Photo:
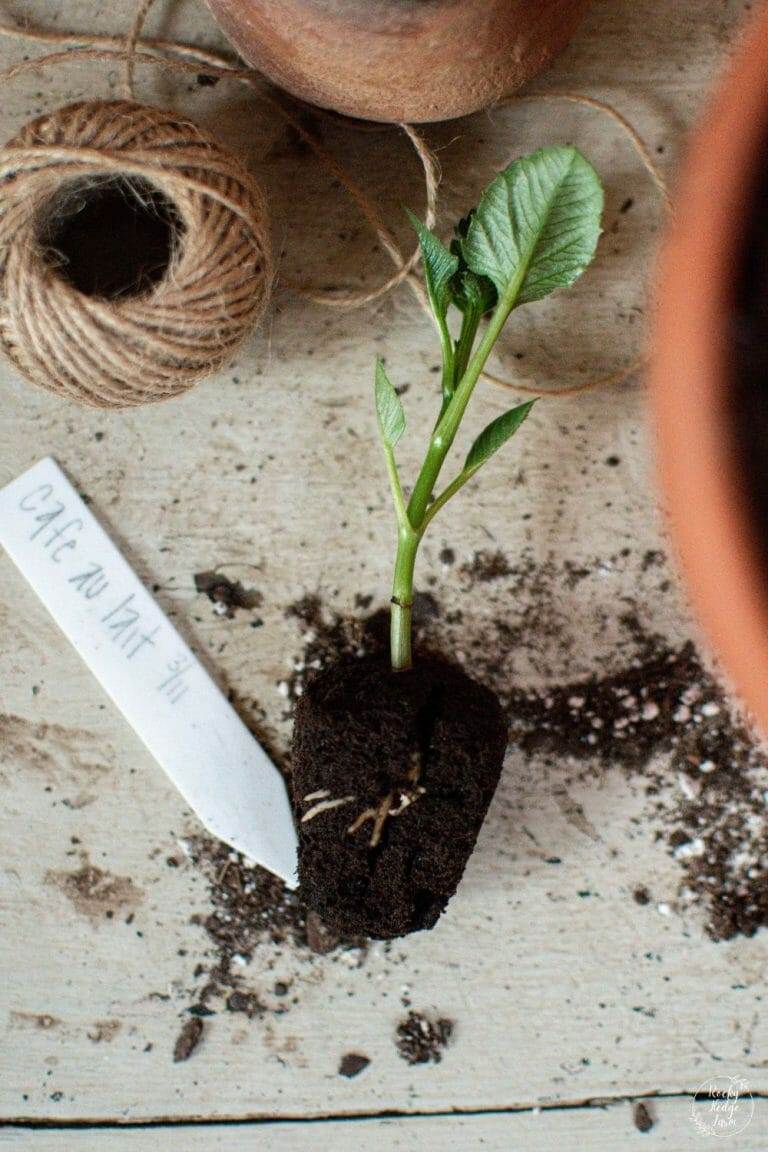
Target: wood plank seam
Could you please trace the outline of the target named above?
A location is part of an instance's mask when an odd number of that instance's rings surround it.
[[[605,1112],[642,1101],[667,1102],[693,1102],[696,1098],[696,1090],[679,1092],[653,1092],[635,1095],[619,1095],[564,1102],[490,1108],[407,1111],[395,1109],[352,1113],[258,1115],[235,1117],[176,1117],[118,1121],[94,1119],[52,1119],[8,1118],[0,1122],[0,1134],[3,1128],[36,1131],[108,1131],[182,1129],[280,1125],[301,1123],[315,1125],[340,1121],[352,1124],[379,1120],[462,1119],[502,1116],[571,1113],[588,1111]],[[749,1093],[755,1101],[768,1101],[768,1091],[753,1090]]]

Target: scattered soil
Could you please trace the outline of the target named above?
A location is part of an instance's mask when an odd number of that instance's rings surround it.
[[[214,961],[196,974],[207,976],[191,1011],[208,1012],[212,1003],[218,1005],[223,997],[227,1011],[243,1013],[250,1020],[269,1011],[255,991],[241,988],[241,973],[259,945],[265,943],[306,951],[308,955],[356,952],[362,956],[367,948],[367,940],[359,937],[342,937],[324,925],[316,914],[307,913],[294,892],[285,887],[282,881],[264,869],[249,863],[223,843],[204,835],[188,840],[186,846],[192,862],[208,876],[212,910],[206,918],[194,918],[205,930],[214,949]],[[285,984],[276,985],[272,993],[282,1002],[277,1010],[280,1015],[289,1009],[284,998],[288,990]]]
[[[367,1068],[371,1062],[367,1056],[357,1053],[351,1052],[344,1055],[339,1063],[338,1074],[343,1077],[351,1079],[357,1076]]]
[[[322,955],[326,955],[335,951],[340,941],[340,937],[336,932],[323,922],[316,912],[309,910],[306,914],[306,942],[312,952]]]
[[[601,578],[607,565],[639,564],[643,557],[628,558],[626,549],[614,557],[561,567],[527,561],[510,565],[510,575],[488,583],[457,568],[462,600],[477,582],[484,616],[443,608],[433,595],[418,598],[414,635],[422,650],[439,648],[463,656],[475,675],[498,694],[511,722],[513,743],[582,781],[602,775],[607,765],[623,769],[641,783],[647,796],[647,815],[680,867],[679,908],[696,910],[715,941],[768,928],[768,831],[765,818],[768,760],[690,644],[673,645],[644,628],[633,605],[629,603],[601,675],[562,677],[563,666],[579,667],[580,650],[572,622],[564,614],[562,588]],[[195,994],[197,1012],[227,1009],[251,1019],[290,1008],[297,998],[241,986],[245,965],[261,943],[330,959],[332,963],[362,962],[367,945],[365,937],[340,936],[270,874],[247,864],[226,846],[205,836],[188,841],[187,851],[208,880],[212,910],[201,921],[213,948],[213,960],[195,971],[205,982]],[[357,607],[361,615],[342,617],[315,596],[306,596],[288,610],[301,632],[300,651],[290,678],[277,686],[290,711],[314,676],[336,659],[380,652],[386,643],[388,615],[385,610],[371,612],[372,598],[361,594]],[[667,581],[662,553],[642,566],[641,590],[664,591]],[[654,905],[654,894],[642,883],[627,897],[639,906]],[[598,614],[589,625],[599,631],[605,622]],[[278,763],[288,759],[273,748]],[[615,624],[613,607],[605,623]]]
[[[472,680],[456,665],[422,660],[408,672],[393,673],[387,660],[375,656],[338,662],[313,680],[297,706],[293,746],[293,794],[299,822],[299,874],[302,898],[328,923],[339,930],[386,939],[433,927],[459,883],[497,785],[507,744],[507,727],[500,705],[490,690]]]
[[[286,718],[292,717],[295,704],[302,695],[309,680],[320,671],[336,661],[351,656],[361,656],[381,650],[385,641],[387,622],[387,612],[380,611],[366,618],[345,618],[334,612],[327,612],[318,594],[307,594],[287,609],[286,616],[298,622],[302,633],[302,654],[294,661],[291,676],[276,686],[288,703]]]
[[[643,1133],[651,1131],[654,1126],[655,1122],[648,1105],[642,1102],[638,1102],[634,1104],[633,1113],[633,1118],[634,1124],[637,1130]]]
[[[573,769],[582,780],[613,766],[645,779],[650,814],[681,868],[679,907],[702,907],[709,936],[720,941],[768,927],[768,823],[766,819],[768,756],[691,644],[674,645],[645,628],[634,605],[628,601],[620,623],[620,636],[605,674],[557,680],[546,653],[550,648],[558,650],[560,664],[567,662],[574,636],[555,593],[564,580],[573,584],[627,561],[626,549],[615,557],[561,570],[528,561],[510,567],[510,575],[500,581],[493,613],[477,621],[464,612],[442,611],[434,596],[422,597],[415,613],[415,638],[422,651],[441,649],[462,656],[479,680],[496,692],[510,718],[512,743],[530,754]],[[365,618],[343,618],[312,595],[289,609],[302,626],[305,648],[283,693],[290,703],[301,697],[311,677],[336,659],[381,651],[386,642],[388,614],[382,609]],[[649,562],[644,554],[641,567],[658,590],[665,587],[663,554],[655,550]],[[522,661],[547,687],[521,688],[516,664]],[[468,574],[484,564],[463,566],[464,579],[487,588],[480,577]],[[634,900],[651,902],[651,894],[639,888]],[[511,613],[510,602],[527,604],[526,612]],[[676,781],[675,794],[669,795],[669,780]]]
[[[471,561],[461,566],[461,573],[475,582],[488,583],[510,576],[513,572],[508,559],[502,551],[479,550],[474,555]]]
[[[202,1039],[204,1028],[204,1021],[198,1016],[192,1016],[183,1025],[174,1045],[173,1058],[174,1063],[184,1062],[190,1058],[198,1047]]]
[[[216,570],[195,573],[194,578],[195,588],[197,592],[206,594],[218,613],[230,619],[234,618],[237,609],[253,610],[263,605],[263,595],[258,589],[247,588],[239,581],[232,581]]]
[[[399,1023],[396,1032],[395,1044],[400,1056],[411,1065],[441,1062],[444,1050],[450,1041],[454,1031],[454,1021],[443,1017],[433,1018],[416,1011],[410,1011],[405,1019]]]
[[[768,923],[768,823],[766,819],[766,757],[740,719],[735,716],[722,688],[704,668],[691,643],[673,651],[658,637],[642,633],[634,617],[626,621],[641,651],[631,665],[615,673],[550,688],[543,692],[513,692],[509,699],[513,742],[529,753],[619,766],[646,777],[649,797],[660,793],[671,773],[679,788],[674,810],[661,798],[655,810],[666,824],[669,849],[682,866],[681,904],[704,903],[708,912],[707,932],[716,940],[752,934]],[[637,903],[648,902],[650,894],[635,892]]]

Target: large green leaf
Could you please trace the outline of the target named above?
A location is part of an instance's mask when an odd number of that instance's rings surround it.
[[[473,474],[513,436],[527,417],[536,401],[532,400],[521,404],[492,421],[479,435],[472,446],[467,456],[464,467],[464,473]]]
[[[451,281],[459,266],[459,260],[410,210],[406,210],[412,225],[417,235],[422,254],[427,289],[433,312],[440,323],[444,322],[452,299]]]
[[[381,360],[377,360],[375,374],[375,394],[377,415],[382,438],[386,446],[392,449],[397,445],[405,428],[405,416],[401,401],[387,375]]]
[[[563,145],[543,149],[511,163],[486,189],[472,218],[461,249],[471,271],[491,279],[508,308],[540,299],[556,289],[571,286],[593,259],[601,230],[600,223],[603,205],[603,193],[599,178],[592,167],[576,149]]]

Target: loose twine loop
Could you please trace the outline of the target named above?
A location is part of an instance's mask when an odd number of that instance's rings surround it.
[[[212,50],[140,34],[154,0],[141,0],[128,37],[93,36],[0,24],[0,35],[58,45],[62,50],[0,71],[0,84],[44,66],[77,60],[114,61],[122,65],[126,103],[99,101],[77,106],[76,120],[107,136],[35,142],[28,137],[32,124],[0,152],[0,274],[5,278],[0,309],[0,338],[20,371],[45,387],[105,408],[169,397],[224,366],[265,311],[273,275],[266,208],[258,186],[233,157],[204,132],[169,114],[132,103],[135,66],[158,66],[178,74],[201,74],[239,82],[258,92],[285,123],[289,124],[356,203],[396,270],[374,289],[363,291],[320,290],[304,284],[291,284],[292,290],[322,306],[344,309],[366,306],[406,282],[426,313],[430,305],[417,271],[419,247],[405,256],[378,208],[259,74]],[[51,269],[43,269],[31,205],[37,210],[65,178],[100,175],[117,172],[153,180],[177,205],[186,230],[165,278],[149,297],[118,301],[85,301]],[[625,134],[669,211],[667,185],[644,140],[624,116],[607,102],[567,90],[510,97],[504,104],[562,101],[587,107],[609,118]],[[170,152],[179,162],[166,167],[125,124],[109,127],[119,106],[117,119],[144,114],[143,124],[160,123],[178,132]],[[485,380],[516,392],[565,397],[623,382],[643,365],[639,356],[622,370],[575,386],[543,390],[484,372]],[[425,223],[433,229],[437,217],[438,165],[423,138],[410,124],[400,124],[421,162],[425,183]],[[34,183],[20,196],[13,214],[5,207],[9,189],[18,192],[29,180]],[[68,108],[43,119],[65,132]],[[217,295],[217,276],[223,261],[225,293]],[[51,352],[56,353],[57,373],[50,373]],[[160,313],[156,295],[165,294]],[[20,171],[23,178],[3,183]]]

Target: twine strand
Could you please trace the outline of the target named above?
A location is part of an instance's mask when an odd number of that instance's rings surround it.
[[[154,0],[139,0],[131,27],[125,41],[125,58],[123,68],[123,84],[124,92],[126,100],[134,100],[134,84],[135,58],[136,48],[147,17],[154,4]]]
[[[26,24],[14,24],[0,21],[0,37],[13,40],[27,40],[38,43],[55,45],[62,48],[80,48],[86,45],[113,51],[125,51],[126,36],[120,36],[91,33],[64,32],[56,30],[43,29]],[[178,55],[206,66],[236,69],[238,65],[236,59],[204,47],[151,36],[141,37],[140,44],[143,50],[173,55]]]
[[[566,102],[592,109],[607,117],[624,133],[643,165],[660,197],[665,217],[671,213],[672,207],[667,182],[662,171],[654,159],[646,142],[626,117],[610,103],[581,93],[553,90],[545,93],[515,95],[502,103],[505,105],[548,102]],[[614,372],[576,384],[545,390],[513,380],[509,380],[486,371],[481,374],[481,378],[491,384],[521,394],[566,398],[619,385],[634,376],[645,367],[646,359],[644,355],[637,355],[624,367]],[[514,157],[510,156],[506,161],[507,165]]]

